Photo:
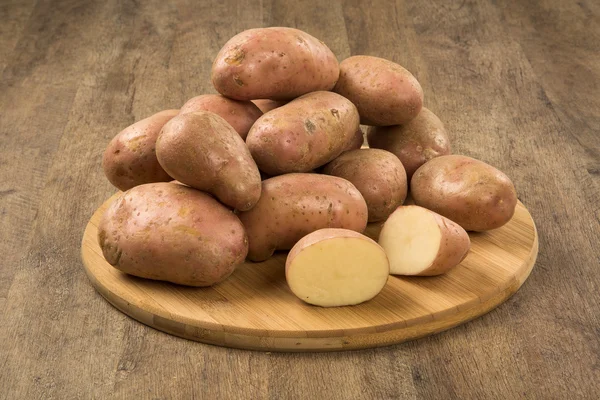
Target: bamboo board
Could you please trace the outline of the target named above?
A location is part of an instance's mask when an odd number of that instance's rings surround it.
[[[162,331],[199,342],[238,348],[271,351],[333,351],[376,347],[399,343],[449,329],[488,312],[514,294],[528,277],[537,257],[538,241],[535,225],[527,209],[519,202],[513,219],[503,227],[486,233],[471,233],[472,248],[470,253],[460,265],[444,275],[436,277],[390,277],[382,292],[373,300],[356,306],[324,308],[307,305],[295,297],[287,286],[284,274],[285,253],[279,253],[263,263],[246,263],[238,267],[232,276],[220,284],[209,288],[193,288],[128,276],[115,269],[104,260],[97,239],[97,226],[103,212],[116,196],[109,199],[94,213],[85,230],[82,242],[82,259],[88,277],[99,293],[118,309],[136,320]],[[370,225],[367,231],[368,236],[377,237],[379,225]]]

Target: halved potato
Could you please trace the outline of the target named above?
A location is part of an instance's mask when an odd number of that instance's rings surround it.
[[[392,213],[383,226],[379,238],[379,243],[384,249],[390,261],[390,273],[396,275],[409,275],[430,276],[442,274],[459,264],[466,256],[470,248],[470,240],[466,231],[456,223],[432,211],[416,205],[411,205],[400,207]]]
[[[286,261],[286,279],[291,290],[295,295],[306,303],[326,307],[353,305],[361,303],[373,298],[382,290],[387,281],[390,269],[388,259],[383,249],[376,242],[361,234],[350,230],[329,228],[316,231],[304,237],[291,250]]]

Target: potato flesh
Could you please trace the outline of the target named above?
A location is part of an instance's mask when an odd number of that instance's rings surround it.
[[[384,249],[389,259],[390,265],[390,274],[399,275],[416,275],[430,267],[433,263],[439,251],[442,235],[440,228],[433,214],[426,210],[414,207],[408,207],[401,212],[394,212],[384,225],[379,238],[379,243]]]
[[[355,305],[371,299],[381,291],[387,281],[389,273],[389,264],[386,256],[380,247],[363,239],[347,238],[333,238],[321,241],[305,248],[295,257],[286,274],[288,284],[294,294],[307,303],[325,307]]]

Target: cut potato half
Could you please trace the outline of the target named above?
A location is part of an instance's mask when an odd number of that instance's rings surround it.
[[[460,263],[466,256],[470,248],[470,240],[466,231],[456,223],[432,211],[416,205],[400,206],[390,216],[384,224],[379,237],[379,244],[384,248],[390,263],[390,273],[396,275],[409,275],[430,276],[442,274]]]
[[[359,233],[345,229],[326,228],[314,232],[301,239],[291,250],[286,261],[286,279],[291,290],[295,295],[306,303],[326,307],[353,305],[361,303],[373,298],[382,290],[386,283],[389,275],[389,262],[383,249],[374,241]]]

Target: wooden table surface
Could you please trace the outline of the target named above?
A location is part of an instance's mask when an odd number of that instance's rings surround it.
[[[0,5],[0,399],[172,398],[233,399],[397,399],[565,399],[597,398],[600,389],[600,45],[600,3],[594,0],[482,1],[380,1],[373,5],[358,1],[125,1],[72,1],[7,0]],[[377,55],[397,61],[415,74],[424,88],[426,105],[439,115],[452,135],[454,151],[488,161],[512,177],[522,202],[530,209],[539,230],[540,251],[536,267],[520,291],[498,309],[470,323],[438,335],[395,346],[373,350],[322,354],[281,354],[235,350],[191,342],[153,330],[121,314],[96,293],[85,276],[79,254],[83,228],[94,210],[115,191],[104,177],[100,165],[103,148],[120,129],[161,109],[176,108],[193,95],[212,92],[209,76],[212,60],[226,40],[241,30],[261,26],[290,26],[303,29],[325,41],[340,59],[357,54]]]

